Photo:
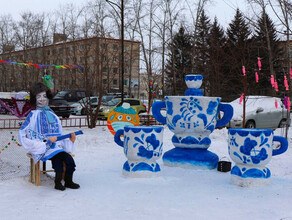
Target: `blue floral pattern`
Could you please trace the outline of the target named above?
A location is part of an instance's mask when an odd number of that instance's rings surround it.
[[[149,137],[148,135],[145,139],[145,135],[146,134],[142,133],[141,137],[136,137],[134,138],[136,142],[133,146],[135,149],[138,145],[138,151],[137,155],[144,158],[151,159],[153,156],[158,157],[161,155],[162,151],[162,142],[161,144],[159,140],[157,140],[156,135],[152,133]]]

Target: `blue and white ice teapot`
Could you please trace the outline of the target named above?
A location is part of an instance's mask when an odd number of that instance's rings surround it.
[[[185,96],[166,96],[164,101],[158,101],[154,103],[152,107],[153,115],[157,121],[163,124],[167,124],[168,127],[174,134],[172,138],[172,142],[177,149],[170,153],[171,155],[166,154],[163,158],[175,163],[179,160],[186,160],[182,157],[188,156],[188,159],[191,153],[195,158],[183,162],[196,166],[199,164],[205,166],[200,157],[209,157],[208,155],[202,154],[198,151],[186,154],[186,151],[180,150],[185,148],[192,149],[206,149],[210,146],[211,142],[209,135],[213,132],[216,127],[220,127],[226,125],[231,119],[233,115],[233,109],[231,105],[220,103],[221,97],[208,97],[202,96],[203,92],[198,88],[202,85],[203,75],[186,75],[185,78],[186,83],[189,89],[185,91]],[[211,169],[215,168],[217,165],[218,159],[217,155],[210,156],[210,160],[206,166]],[[224,113],[223,117],[217,121],[220,110]],[[166,108],[166,117],[162,116],[161,110]],[[182,155],[181,158],[173,158],[178,154]]]
[[[231,119],[233,115],[233,108],[228,104],[224,104],[220,103],[221,97],[208,97],[202,96],[203,93],[200,89],[191,87],[192,83],[199,87],[201,86],[203,77],[200,75],[187,75],[185,79],[189,89],[185,91],[186,96],[166,96],[164,101],[158,101],[154,103],[152,107],[154,116],[156,120],[163,124],[167,124],[169,129],[174,132],[174,136],[172,137],[172,141],[175,147],[190,148],[208,148],[211,143],[209,136],[214,130],[217,127],[221,127],[227,124]],[[217,120],[219,111],[223,111],[224,115],[220,120]],[[162,116],[161,111],[162,108],[166,108],[166,117]]]

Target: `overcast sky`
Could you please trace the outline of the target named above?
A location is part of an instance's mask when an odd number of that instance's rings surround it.
[[[55,9],[58,9],[61,4],[70,3],[80,6],[84,4],[88,0],[5,0],[7,1],[1,0],[0,15],[6,14],[10,14],[17,20],[19,15],[21,12],[30,11],[36,12],[51,11]],[[218,19],[220,24],[224,26],[227,26],[233,18],[235,13],[235,8],[239,7],[243,12],[247,11],[245,4],[244,5],[245,0],[213,0],[213,5],[206,8],[207,12],[210,17],[214,17],[216,15]],[[180,1],[182,0],[177,0]]]

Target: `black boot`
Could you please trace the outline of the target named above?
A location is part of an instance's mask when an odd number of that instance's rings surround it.
[[[63,186],[61,182],[62,180],[62,172],[56,172],[55,175],[55,189],[63,191],[65,190],[65,187]]]
[[[80,188],[80,185],[75,183],[72,181],[73,176],[73,172],[72,174],[65,173],[65,187],[73,189],[77,189]]]

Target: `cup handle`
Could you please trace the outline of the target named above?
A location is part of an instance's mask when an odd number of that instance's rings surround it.
[[[155,119],[159,122],[163,124],[166,124],[166,117],[162,116],[161,111],[162,108],[166,108],[166,104],[165,101],[157,101],[153,103],[152,108],[152,112]]]
[[[281,145],[279,149],[273,149],[272,156],[278,155],[284,153],[288,148],[288,142],[286,138],[279,136],[275,136],[274,135],[273,142],[275,141],[276,142],[280,142]]]
[[[115,133],[114,140],[119,146],[123,147],[124,143],[121,139],[121,136],[124,135],[124,131],[125,130],[121,129],[119,130]]]
[[[218,112],[221,111],[224,113],[223,117],[219,120],[217,122],[216,127],[220,127],[224,126],[232,119],[233,115],[233,107],[229,104],[225,104],[219,103],[218,110]]]

